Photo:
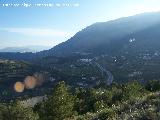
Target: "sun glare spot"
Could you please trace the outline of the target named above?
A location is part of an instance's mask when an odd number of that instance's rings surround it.
[[[35,88],[37,83],[37,79],[36,78],[32,76],[27,76],[29,77],[26,77],[24,81],[25,85],[25,86],[27,89],[31,89]]]
[[[19,92],[19,93],[24,91],[25,85],[21,82],[16,82],[14,86],[14,90],[17,92]]]

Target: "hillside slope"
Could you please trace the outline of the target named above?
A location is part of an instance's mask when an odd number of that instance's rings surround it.
[[[143,46],[147,44],[147,46],[150,45],[157,45],[158,39],[160,36],[157,31],[160,31],[160,27],[158,26],[160,23],[160,13],[143,13],[145,14],[140,14],[138,15],[119,19],[107,22],[101,23],[96,23],[86,28],[79,32],[74,36],[67,41],[58,45],[47,51],[41,52],[41,54],[48,55],[54,55],[59,56],[68,55],[74,53],[90,53],[97,54],[117,52],[121,47],[122,46],[126,45],[126,41],[127,39],[127,43],[130,39],[136,38],[139,39],[143,39],[143,42],[140,40],[137,41],[137,44],[140,45],[140,44]],[[152,41],[153,44],[148,43],[149,38],[150,40],[154,39],[154,41]],[[137,47],[141,47],[142,46],[137,46]]]

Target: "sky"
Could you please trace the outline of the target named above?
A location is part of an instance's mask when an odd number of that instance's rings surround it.
[[[148,12],[160,11],[160,0],[0,0],[0,48],[11,47],[15,47],[35,45],[39,46],[48,46],[52,47],[58,44],[67,40],[74,35],[79,31],[88,26],[96,22],[104,22],[122,17],[130,16],[141,13]]]

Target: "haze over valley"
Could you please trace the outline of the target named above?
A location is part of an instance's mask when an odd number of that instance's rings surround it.
[[[160,120],[160,111],[159,107],[160,101],[160,76],[159,72],[160,68],[160,14],[159,6],[160,2],[156,0],[152,1],[138,0],[127,2],[118,2],[117,0],[109,1],[101,0],[103,1],[78,1],[72,0],[65,7],[62,1],[58,4],[56,0],[55,6],[51,8],[33,6],[23,7],[20,0],[16,1],[21,5],[16,8],[7,6],[0,0],[0,13],[4,12],[0,21],[0,111],[0,120],[114,120]],[[34,1],[30,1],[30,5],[34,5]],[[12,10],[15,15],[11,14]],[[23,13],[24,17],[20,17]],[[8,0],[5,2],[12,2]]]

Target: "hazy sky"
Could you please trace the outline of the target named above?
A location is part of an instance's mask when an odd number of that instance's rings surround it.
[[[136,14],[145,12],[160,11],[160,0],[0,0],[0,48],[14,46],[42,45],[49,46],[53,46],[64,41],[65,41],[71,37],[77,32],[82,29],[96,22],[102,22],[114,19],[121,17],[130,16]],[[50,5],[48,7],[43,5]],[[20,6],[16,7],[16,4]],[[39,7],[38,4],[42,4]],[[27,5],[31,5],[28,8]]]

